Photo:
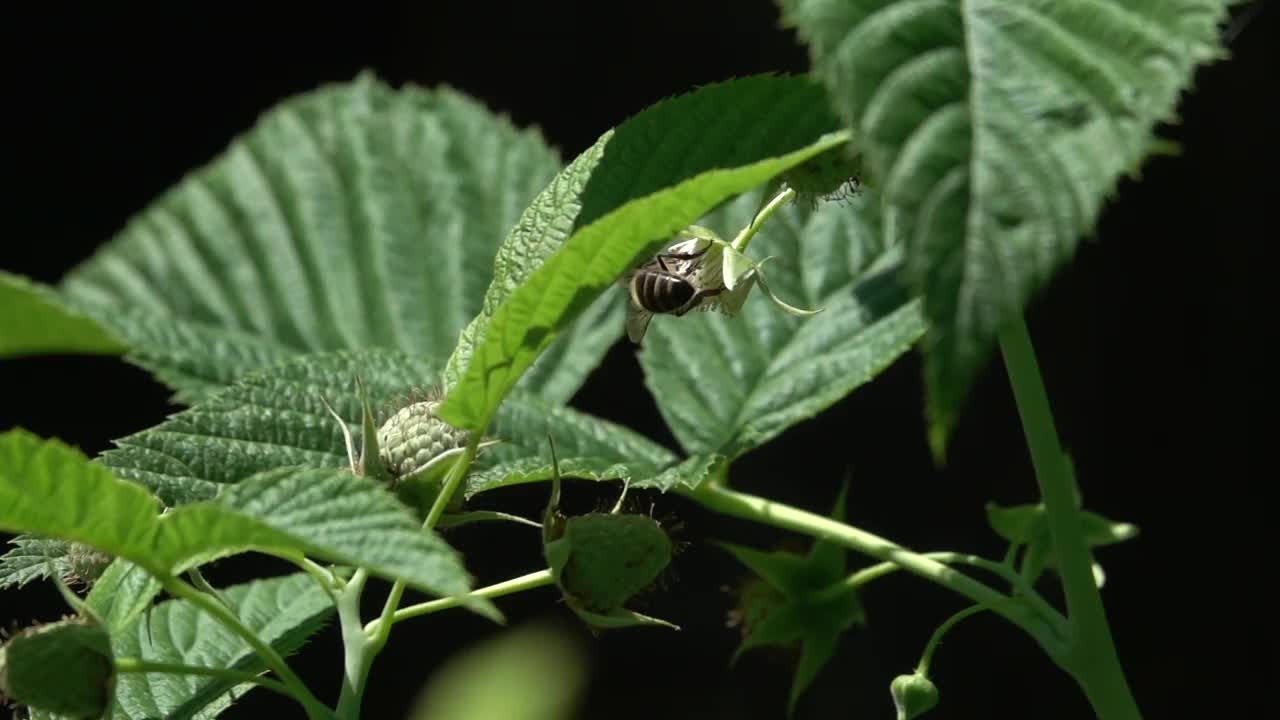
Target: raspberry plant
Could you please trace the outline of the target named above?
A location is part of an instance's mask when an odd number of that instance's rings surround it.
[[[624,607],[663,571],[677,547],[658,521],[624,509],[565,517],[557,506],[562,476],[679,494],[711,511],[816,538],[807,555],[724,545],[763,584],[742,648],[799,640],[802,651],[791,689],[792,706],[829,660],[841,632],[865,620],[859,598],[876,579],[902,569],[970,603],[939,627],[915,666],[891,682],[898,717],[916,717],[946,698],[927,676],[940,640],[955,623],[983,611],[1025,632],[1076,683],[1100,718],[1139,718],[1110,634],[1092,548],[1133,537],[1135,528],[1086,509],[1057,436],[1021,310],[1088,234],[1116,180],[1139,167],[1197,64],[1215,59],[1226,0],[953,2],[786,0],[783,14],[811,49],[813,77],[753,76],[707,86],[643,109],[564,167],[536,133],[517,129],[458,91],[391,88],[369,75],[285,101],[215,161],[178,184],[54,288],[0,274],[0,355],[67,352],[118,354],[154,374],[188,408],[95,458],[16,428],[0,436],[0,530],[23,533],[0,562],[0,587],[46,579],[59,585],[75,617],[13,636],[0,656],[0,689],[35,717],[214,717],[253,687],[292,697],[308,718],[358,718],[370,671],[397,624],[456,607],[501,621],[497,597],[551,585],[595,632],[664,632],[666,623]],[[919,553],[845,522],[842,501],[830,517],[732,489],[734,461],[866,384],[905,352],[924,353],[931,444],[939,462],[975,377],[997,348],[1004,358],[1036,472],[1039,503],[990,510],[989,522],[1009,546],[1001,559],[954,552]],[[655,318],[638,353],[648,384],[682,451],[678,454],[629,429],[567,407],[569,399],[624,331],[628,273],[689,232],[715,241],[709,276],[734,293],[730,312]],[[494,520],[540,524],[548,567],[481,588],[438,528]],[[517,637],[505,653],[480,653],[463,664],[474,669],[427,693],[431,712],[478,702],[491,671],[547,701],[540,711],[563,717],[561,693],[522,672],[556,642]],[[325,704],[286,660],[334,616],[345,647],[337,703]],[[245,552],[267,553],[296,566],[297,573],[216,589],[199,572],[207,563]],[[532,519],[468,507],[475,496],[515,484],[552,482],[546,515]],[[390,583],[380,614],[363,614],[377,578]],[[1041,593],[1047,572],[1062,586],[1061,606]],[[49,674],[50,659],[94,673]],[[523,717],[527,707],[503,706],[493,717]],[[404,604],[410,588],[436,599]],[[872,561],[850,572],[849,552]],[[563,689],[581,681],[567,668]]]

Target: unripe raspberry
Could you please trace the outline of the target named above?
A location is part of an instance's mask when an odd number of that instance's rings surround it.
[[[622,607],[625,602],[652,583],[669,564],[673,553],[673,545],[666,531],[650,516],[632,514],[593,513],[567,518],[563,539],[569,545],[569,554],[560,577],[560,583],[565,592],[589,611],[604,613]]]
[[[393,414],[378,430],[377,437],[381,457],[388,471],[395,477],[403,477],[423,467],[445,452],[466,447],[469,435],[467,431],[454,428],[435,415],[441,403],[437,398],[428,398],[405,406]]]
[[[97,719],[105,714],[112,700],[115,677],[114,663],[108,633],[94,622],[76,618],[27,629],[14,636],[0,648],[0,693],[21,704],[69,718]]]

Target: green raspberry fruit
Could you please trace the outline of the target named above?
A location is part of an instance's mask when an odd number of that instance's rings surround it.
[[[593,513],[569,518],[561,541],[568,543],[568,558],[559,577],[564,591],[589,611],[604,613],[619,608],[634,595],[651,584],[668,565],[672,557],[673,545],[665,530],[653,519],[645,515]]]
[[[441,403],[437,400],[426,400],[407,405],[395,413],[382,425],[377,434],[380,454],[389,472],[397,479],[425,466],[433,459],[447,451],[464,447],[468,440],[468,432],[453,428],[435,415]]]
[[[26,629],[14,636],[0,650],[0,692],[19,703],[69,718],[101,718],[111,702],[114,683],[114,663],[108,633],[94,623],[78,618]]]

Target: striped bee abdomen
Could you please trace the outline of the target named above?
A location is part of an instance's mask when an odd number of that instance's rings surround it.
[[[674,312],[681,309],[693,299],[696,293],[694,285],[684,278],[668,272],[652,269],[642,269],[634,275],[631,286],[632,298],[636,305],[649,312],[657,314]]]

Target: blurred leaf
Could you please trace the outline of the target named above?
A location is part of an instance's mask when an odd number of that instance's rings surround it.
[[[1198,64],[1225,57],[1217,37],[1229,0],[1096,0],[1089,2],[1014,0],[955,3],[912,0],[783,0],[784,21],[797,29],[834,104],[863,151],[870,182],[884,195],[884,231],[906,245],[906,277],[925,299],[927,408],[935,452],[939,454],[970,387],[988,359],[998,332],[1074,253],[1080,236],[1090,233],[1104,201],[1123,174],[1135,171],[1151,149],[1154,125],[1174,119],[1175,105]]]
[[[992,502],[987,504],[986,509],[989,524],[996,533],[1010,543],[1025,546],[1022,568],[1022,574],[1033,581],[1047,568],[1056,567],[1051,533],[1049,528],[1047,512],[1042,504],[1032,504],[1004,507]],[[1139,528],[1132,524],[1112,521],[1097,513],[1085,510],[1077,510],[1086,543],[1092,548],[1122,542],[1137,536]],[[1100,568],[1096,568],[1095,575],[1100,574]]]
[[[720,453],[731,459],[773,438],[792,425],[816,415],[874,377],[910,348],[925,330],[918,303],[912,300],[896,279],[898,252],[885,250],[867,216],[874,204],[869,196],[842,203],[828,203],[816,210],[792,205],[777,212],[753,240],[748,252],[757,258],[777,256],[765,272],[769,286],[789,302],[824,310],[808,319],[791,317],[762,298],[750,299],[735,318],[709,312],[653,319],[640,356],[647,384],[669,426],[688,453]],[[755,193],[739,198],[700,222],[729,236],[751,222],[760,198]]]
[[[5,309],[0,318],[0,358],[51,352],[99,354],[118,354],[125,347],[97,322],[75,311],[51,289],[18,275],[0,271],[0,306]]]
[[[69,718],[91,720],[102,717],[111,704],[115,672],[108,631],[95,622],[77,617],[21,630],[0,647],[0,697],[48,712],[65,713]]]
[[[654,105],[606,135],[567,169],[534,204],[503,247],[511,247],[509,263],[498,262],[493,286],[484,313],[464,335],[446,373],[450,390],[440,414],[457,427],[482,430],[512,386],[571,320],[611,286],[623,272],[716,205],[821,152],[847,141],[847,135],[824,135],[834,126],[821,92],[805,78],[758,76],[712,85]],[[549,237],[542,232],[545,224],[561,227],[572,216],[573,232],[560,244],[561,230]],[[753,142],[739,141],[748,132]]]
[[[409,716],[411,720],[570,720],[586,687],[588,668],[581,649],[551,627],[534,625],[502,632],[495,637],[453,658],[433,676],[421,694]]]

